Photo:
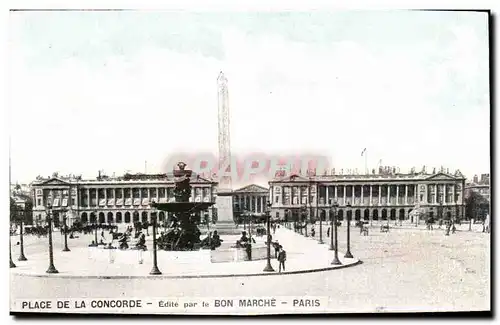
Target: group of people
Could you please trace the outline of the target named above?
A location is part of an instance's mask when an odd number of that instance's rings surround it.
[[[202,240],[201,243],[201,247],[207,247],[211,249],[211,250],[215,250],[216,248],[220,247],[223,241],[218,234],[217,230],[214,230],[213,233],[211,232],[208,233],[207,237]]]
[[[112,229],[110,230],[109,235],[109,241],[106,239],[104,231],[101,232],[100,240],[97,244],[93,241],[89,246],[94,246],[103,245],[107,249],[114,249],[113,243],[116,240],[118,244],[118,248],[124,250],[129,249],[129,243],[132,237],[133,229],[129,225],[123,233],[116,232]],[[146,235],[142,232],[136,232],[133,236],[137,239],[134,246],[134,249],[147,250],[146,241]]]

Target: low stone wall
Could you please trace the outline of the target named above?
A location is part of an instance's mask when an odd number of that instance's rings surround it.
[[[237,262],[241,262],[248,261],[248,255],[245,248],[224,248],[222,247],[215,250],[211,251],[211,263]],[[257,245],[254,244],[252,247],[252,260],[262,260],[267,258],[267,246]]]
[[[130,264],[137,264],[141,260],[151,260],[153,252],[152,250],[143,251],[137,250],[129,250],[109,249],[88,247],[88,257],[92,259],[113,261],[109,263]],[[194,263],[210,263],[210,250],[186,251],[165,251],[159,250],[157,253],[157,260],[166,263],[181,263],[185,264]]]

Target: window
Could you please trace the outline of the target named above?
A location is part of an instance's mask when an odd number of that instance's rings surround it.
[[[279,203],[279,196],[276,196],[275,199],[275,203]]]
[[[72,206],[75,205],[75,198],[71,198],[71,204]]]
[[[37,206],[41,206],[42,204],[41,205],[41,200],[39,197],[37,200]]]

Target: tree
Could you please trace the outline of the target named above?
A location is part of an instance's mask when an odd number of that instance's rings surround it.
[[[465,213],[468,218],[480,219],[484,219],[489,210],[489,204],[487,200],[480,194],[472,190],[469,195],[465,200]]]

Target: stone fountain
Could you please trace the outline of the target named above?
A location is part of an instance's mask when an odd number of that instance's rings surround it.
[[[189,202],[191,191],[190,178],[192,174],[192,170],[186,169],[186,163],[179,162],[173,172],[175,185],[173,194],[175,198],[175,202],[165,203],[152,203],[153,207],[159,210],[169,212],[174,214],[171,229],[167,232],[166,237],[169,242],[168,250],[175,250],[179,251],[192,250],[196,250],[200,248],[200,231],[197,225],[197,221],[194,216],[196,212],[200,212],[206,210],[215,203],[211,202]]]

